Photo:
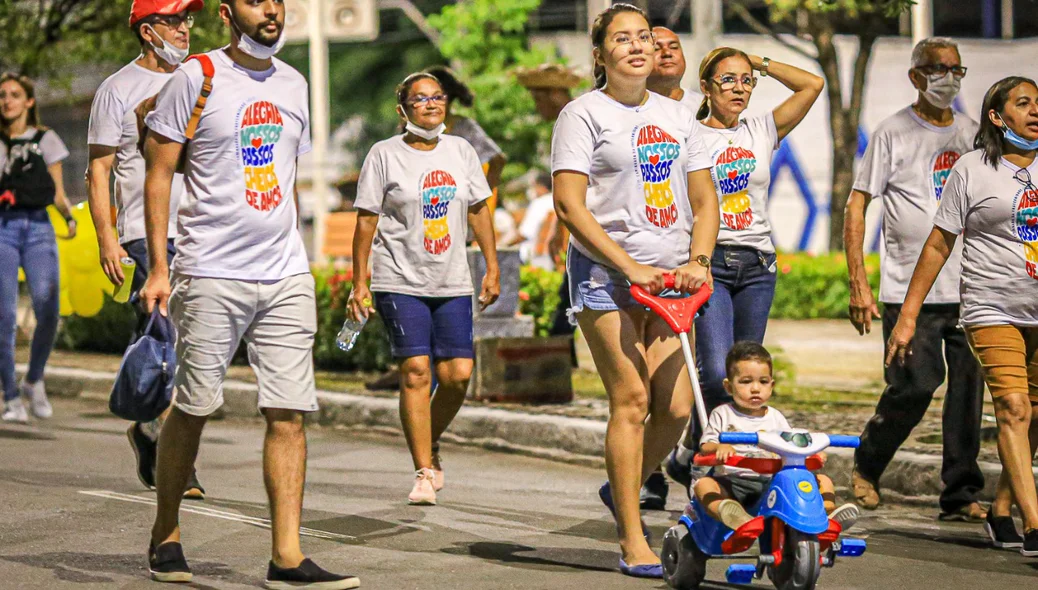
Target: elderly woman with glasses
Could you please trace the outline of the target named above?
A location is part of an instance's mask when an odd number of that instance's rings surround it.
[[[961,322],[992,397],[998,429],[998,451],[1003,467],[985,528],[997,548],[1019,548],[1023,556],[1038,557],[1038,499],[1031,462],[1038,446],[1038,310],[1038,165],[1038,88],[1033,80],[1016,76],[1003,79],[989,89],[983,102],[980,125],[973,150],[959,158],[946,181],[932,231],[918,259],[901,312],[888,343],[887,364],[906,362],[924,301],[952,253],[959,234],[964,234],[960,280]],[[1024,537],[1017,532],[1010,512],[1014,501],[1023,517]]]
[[[790,65],[747,54],[735,48],[721,47],[709,53],[701,62],[699,80],[704,98],[696,116],[699,132],[706,146],[720,209],[720,231],[710,261],[715,290],[708,306],[695,321],[697,351],[707,413],[730,399],[723,387],[726,354],[736,341],[763,342],[776,282],[775,250],[768,213],[771,159],[780,141],[803,120],[822,90],[825,82],[819,77]],[[742,118],[758,81],[756,73],[762,78],[771,76],[794,93],[772,111],[757,117]],[[668,461],[667,470],[674,479],[688,486],[691,457],[696,446],[697,430],[693,420],[683,445],[679,445]]]
[[[465,139],[444,134],[447,97],[437,79],[429,73],[409,75],[397,88],[397,110],[406,132],[373,145],[362,166],[355,205],[359,213],[353,244],[354,289],[348,304],[350,317],[359,320],[378,310],[390,336],[392,354],[400,362],[400,415],[416,473],[413,488],[408,498],[410,504],[433,505],[444,484],[443,471],[433,457],[433,447],[463,404],[473,367],[473,287],[466,251],[466,237],[470,225],[488,265],[478,301],[483,308],[495,302],[501,289],[491,213],[485,201],[492,195],[475,150]],[[432,396],[431,377],[434,369],[438,386]],[[369,256],[372,270],[371,285],[366,284]]]

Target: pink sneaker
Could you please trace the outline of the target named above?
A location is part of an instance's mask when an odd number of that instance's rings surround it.
[[[434,473],[432,469],[426,468],[416,470],[414,487],[408,497],[408,503],[411,505],[436,505],[436,492],[434,488]]]
[[[445,486],[445,479],[444,472],[442,468],[438,452],[434,452],[432,456],[433,487],[434,490],[438,492]]]

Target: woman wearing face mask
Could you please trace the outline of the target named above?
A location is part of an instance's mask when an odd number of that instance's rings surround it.
[[[28,422],[28,415],[22,396],[29,400],[33,414],[40,418],[50,418],[53,412],[46,395],[43,381],[44,367],[54,344],[59,316],[59,272],[55,232],[45,207],[54,204],[68,225],[67,239],[76,236],[76,227],[63,186],[61,162],[69,156],[68,150],[56,133],[41,125],[34,94],[34,85],[27,77],[4,73],[0,78],[0,226],[0,381],[4,395],[3,421]],[[19,268],[24,270],[37,323],[33,336],[28,370],[20,385],[15,380],[15,360],[14,356]]]
[[[444,487],[444,473],[432,447],[449,425],[464,401],[473,366],[472,301],[473,290],[466,250],[466,234],[470,225],[488,265],[478,300],[483,308],[493,303],[501,292],[493,226],[486,200],[491,194],[475,151],[466,140],[443,134],[447,98],[436,78],[427,72],[409,75],[397,88],[397,111],[405,123],[405,133],[377,143],[368,153],[361,171],[355,205],[359,213],[353,244],[355,282],[347,313],[359,320],[377,309],[390,335],[392,354],[400,362],[400,415],[416,473],[409,504],[435,505],[437,491]],[[366,283],[369,255],[372,263],[371,288]],[[431,397],[432,370],[439,386]]]
[[[955,164],[947,180],[931,232],[916,265],[901,312],[888,343],[887,364],[906,362],[924,300],[952,252],[959,234],[964,234],[960,289],[962,294],[961,321],[993,398],[998,429],[998,449],[1003,469],[985,528],[998,547],[1019,547],[1023,556],[1038,556],[1038,501],[1031,463],[1038,444],[1038,239],[1038,161],[1038,88],[1033,80],[1009,76],[991,87],[984,98],[980,128],[975,141],[976,150],[963,155]],[[1024,539],[1016,532],[1010,512],[1014,499],[1024,520]]]
[[[780,141],[802,121],[825,86],[823,79],[796,67],[745,53],[735,48],[719,47],[702,60],[699,72],[700,88],[704,97],[697,113],[698,127],[710,157],[713,179],[719,200],[720,230],[710,261],[716,287],[708,305],[695,320],[697,352],[707,412],[730,399],[723,386],[726,355],[736,341],[763,342],[776,282],[775,250],[768,213],[771,158]],[[792,91],[792,95],[772,111],[757,117],[742,118],[759,78],[771,77]],[[668,470],[677,481],[689,485],[691,460],[696,444],[697,423],[692,421],[684,445],[679,445],[668,462]]]
[[[597,16],[591,31],[597,88],[569,103],[562,111],[554,128],[551,152],[555,205],[559,220],[572,234],[567,261],[571,301],[570,315],[580,324],[610,399],[610,413],[605,444],[609,482],[600,489],[600,498],[616,516],[621,552],[620,569],[624,575],[659,578],[663,573],[659,558],[650,550],[639,516],[639,488],[680,437],[692,408],[691,384],[684,367],[678,338],[663,320],[634,301],[629,294],[629,284],[637,284],[656,294],[664,289],[664,273],[674,273],[676,292],[691,293],[710,283],[710,257],[718,231],[717,199],[709,171],[710,164],[693,111],[681,104],[648,91],[645,84],[654,67],[654,39],[645,13],[631,4],[615,4]]]

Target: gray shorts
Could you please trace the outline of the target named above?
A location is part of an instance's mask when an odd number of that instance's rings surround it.
[[[571,245],[567,254],[567,267],[569,291],[571,306],[567,311],[567,315],[572,325],[577,325],[575,316],[585,308],[597,311],[614,311],[641,306],[630,293],[631,284],[622,273],[615,269],[595,261]],[[667,298],[684,298],[685,294],[666,289],[657,296]]]
[[[171,317],[177,330],[176,351],[178,361],[175,377],[176,407],[190,415],[209,416],[223,404],[223,383],[228,368],[241,340],[246,341],[249,363],[256,375],[258,386],[258,407],[312,412],[318,409],[313,367],[312,354],[317,326],[314,279],[307,273],[272,282],[263,282],[181,276],[174,273],[169,304]]]
[[[749,511],[756,507],[759,503],[765,491],[770,483],[770,478],[759,479],[747,478],[737,476],[717,475],[712,476],[721,488],[726,490],[730,497],[738,502]]]

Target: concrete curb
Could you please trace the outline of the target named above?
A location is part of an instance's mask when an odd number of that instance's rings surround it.
[[[476,406],[463,406],[444,438],[449,442],[591,466],[604,466],[602,452],[607,424],[601,421]],[[401,431],[396,397],[380,397],[319,390],[320,410],[310,419],[323,426],[373,429],[396,432]],[[934,503],[943,486],[940,478],[941,456],[901,451],[895,457],[881,480],[881,493],[889,500]],[[53,366],[46,368],[47,390],[58,396],[91,399],[106,404],[115,373]],[[224,388],[225,403],[220,413],[226,417],[253,418],[258,416],[255,384],[239,381],[226,381]],[[826,471],[838,487],[849,488],[853,457],[852,449],[830,449]],[[985,487],[981,495],[982,500],[991,500],[1001,467],[998,463],[981,462],[985,478]],[[18,370],[24,373],[25,365],[18,365]]]

